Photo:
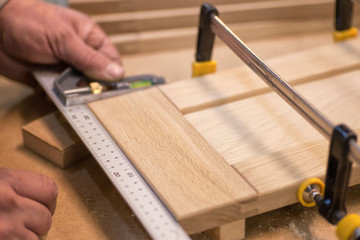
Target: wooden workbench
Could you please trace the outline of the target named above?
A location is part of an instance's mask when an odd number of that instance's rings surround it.
[[[59,193],[57,209],[53,219],[53,225],[46,239],[148,239],[147,235],[129,209],[93,159],[91,158],[84,160],[65,170],[60,169],[22,146],[21,126],[55,109],[49,101],[44,101],[45,97],[41,91],[36,91],[4,79],[0,79],[0,123],[2,127],[0,134],[0,156],[1,166],[34,171],[50,176],[56,181],[59,187]],[[306,209],[296,204],[281,209],[247,219],[246,232],[246,238],[252,239],[335,239],[334,228],[328,224],[317,214],[316,209]],[[169,52],[140,54],[123,56],[128,75],[144,72],[150,72],[165,76],[170,81],[176,81],[190,76],[190,63],[193,57],[193,48],[187,48]],[[328,32],[313,34],[305,34],[286,36],[249,42],[250,46],[265,59],[330,43],[331,39]],[[218,46],[215,51],[215,57],[219,62],[220,71],[242,64],[225,46]],[[350,191],[347,205],[350,212],[360,213],[360,187],[352,187]],[[202,234],[195,234],[193,239],[207,239]],[[165,64],[171,59],[177,59],[177,63],[173,65]],[[152,64],[146,64],[151,60]]]

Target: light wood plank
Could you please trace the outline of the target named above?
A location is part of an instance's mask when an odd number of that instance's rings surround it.
[[[89,153],[77,135],[59,112],[54,112],[33,121],[22,127],[24,145],[62,168],[66,168],[70,166],[74,163],[90,155]]]
[[[281,207],[296,202],[296,190],[303,180],[312,177],[324,177],[326,167],[328,147],[328,141],[279,97],[274,93],[269,93],[186,115],[186,117],[212,146],[259,191],[259,202],[249,204],[249,209],[258,208],[258,213]],[[345,74],[297,86],[296,89],[327,116],[334,124],[344,123],[360,134],[360,94],[360,83],[359,79],[360,71],[354,71]],[[359,176],[352,183],[359,183]]]
[[[192,7],[196,7],[200,8],[201,4],[205,2],[201,0],[174,1],[160,0],[147,1],[149,0],[70,0],[69,3],[70,7],[84,12],[88,14],[115,13],[114,12],[143,11],[163,9],[180,8]],[[222,4],[232,4],[242,2],[254,2],[255,0],[209,0],[208,2],[215,5]],[[280,0],[271,0],[275,2]],[[257,1],[261,2],[263,0],[256,0]]]
[[[196,131],[157,88],[155,88],[88,104],[92,110],[125,153],[133,162],[137,168],[180,223],[189,233],[193,233],[212,228],[241,218],[242,213],[241,205],[255,199],[256,193],[252,188]]]
[[[271,91],[263,81],[247,67],[245,66],[237,69],[233,69],[214,74],[193,79],[186,80],[162,86],[161,89],[171,100],[181,112],[188,113],[215,106],[225,103],[249,97],[258,94]],[[360,40],[357,39],[337,44],[332,44],[303,51],[289,55],[278,57],[267,61],[268,65],[281,75],[287,81],[293,84],[296,84],[321,78],[348,71],[360,67]]]
[[[285,19],[290,20],[298,19],[305,20],[327,18],[333,18],[333,1],[329,0],[319,0],[315,1],[307,0],[302,1],[284,0],[268,1],[257,2],[259,1],[241,3],[227,4],[221,4],[216,6],[220,13],[222,20],[227,23],[244,23],[254,21],[258,21],[281,20]],[[140,11],[106,14],[92,15],[92,19],[98,23],[108,34],[145,31],[167,29],[171,29],[198,26],[200,8],[199,6],[183,8],[157,9],[149,11]]]
[[[188,28],[183,28],[159,30],[138,32],[134,33],[114,34],[110,36],[111,41],[116,45],[119,51],[125,54],[171,50],[188,47],[194,47],[196,42],[197,32],[197,27],[190,27]],[[229,27],[245,41],[262,39],[274,37],[278,37],[295,34],[316,33],[324,30],[331,32],[333,28],[329,24],[333,19],[329,18],[327,19],[312,19],[280,21],[257,21],[246,23],[237,23],[229,24]]]
[[[194,48],[193,46],[186,49],[180,49],[169,51],[164,51],[153,53],[143,53],[123,56],[123,59],[127,75],[129,76],[142,73],[155,73],[166,78],[167,83],[187,79],[191,76],[191,68],[190,63],[194,61]],[[259,41],[254,41],[248,42],[251,49],[258,53],[261,53],[261,57],[266,60],[280,56],[302,51],[312,48],[334,43],[330,37],[328,32],[324,31],[318,33],[298,35],[292,35],[267,39]],[[235,68],[245,64],[224,44],[220,45],[221,41],[216,41],[213,56],[218,62],[217,70],[219,75],[221,70],[222,71]]]

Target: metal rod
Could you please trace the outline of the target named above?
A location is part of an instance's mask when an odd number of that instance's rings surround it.
[[[325,137],[330,140],[334,126],[335,125],[318,110],[313,106],[302,96],[294,89],[280,76],[265,63],[242,42],[222,21],[219,17],[213,14],[211,17],[211,30],[231,48],[261,79],[281,97],[301,115]],[[350,142],[350,151],[349,155],[350,161],[360,163],[360,147],[353,141]]]

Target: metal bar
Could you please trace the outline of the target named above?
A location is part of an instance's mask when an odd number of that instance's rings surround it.
[[[281,97],[301,115],[325,137],[329,140],[335,125],[324,115],[307,101],[303,96],[290,86],[287,82],[265,63],[253,52],[246,46],[244,42],[237,37],[222,21],[218,16],[211,14],[211,27],[212,31],[230,47],[261,79]],[[360,163],[360,148],[354,141],[350,141],[350,153],[349,155],[350,161]]]

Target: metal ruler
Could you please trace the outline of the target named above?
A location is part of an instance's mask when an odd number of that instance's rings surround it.
[[[49,71],[41,71],[33,73],[37,80],[60,111],[81,139],[115,187],[125,200],[149,234],[154,239],[174,240],[191,239],[177,222],[168,210],[152,190],[122,151],[103,127],[99,121],[93,114],[86,104],[67,106],[63,104],[53,90],[53,84],[58,75],[57,73]]]

